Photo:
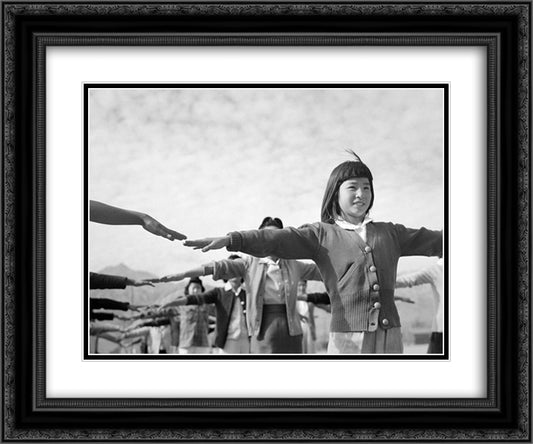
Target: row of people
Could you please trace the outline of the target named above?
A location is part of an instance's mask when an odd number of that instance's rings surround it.
[[[197,317],[207,316],[203,310],[181,317],[178,308],[186,306],[191,307],[212,304],[216,307],[216,315],[214,319],[215,334],[212,346],[222,353],[238,354],[250,352],[250,342],[247,334],[246,315],[246,299],[241,278],[231,278],[224,287],[217,287],[205,292],[200,278],[191,278],[185,289],[185,295],[179,296],[173,301],[160,308],[141,311],[144,307],[135,306],[127,302],[121,302],[105,298],[91,298],[90,303],[91,320],[111,320],[134,321],[123,327],[108,322],[99,324],[98,329],[92,328],[92,332],[122,345],[126,339],[141,338],[145,344],[150,343],[145,348],[151,353],[158,353],[159,345],[154,349],[154,337],[159,333],[161,338],[165,332],[157,331],[158,327],[168,326],[170,338],[165,348],[167,353],[178,353],[179,332],[188,332],[188,338],[182,338],[182,343],[188,347],[181,347],[181,353],[205,353],[209,351],[206,328],[207,321],[198,322]],[[436,264],[424,270],[399,277],[396,283],[397,288],[429,284],[433,294],[436,311],[428,353],[442,353],[442,289],[443,261],[439,260]],[[326,292],[307,294],[307,281],[299,281],[297,293],[297,309],[302,329],[302,353],[315,353],[316,328],[314,324],[314,305],[329,311],[330,298]],[[135,315],[123,316],[104,310],[136,311]],[[415,303],[410,298],[395,296],[396,301]],[[200,349],[196,348],[199,340],[204,347]],[[232,255],[229,259],[239,259],[238,255]],[[108,276],[106,281],[111,282],[113,277]],[[185,321],[181,329],[179,321]],[[178,342],[171,340],[175,335]],[[121,332],[114,335],[109,332]],[[190,339],[196,337],[195,343]],[[179,330],[176,336],[176,326]],[[173,318],[175,323],[170,325]]]
[[[176,231],[169,229],[151,216],[141,212],[112,206],[95,200],[90,200],[89,217],[91,222],[112,225],[139,225],[151,234],[163,237],[171,241],[185,239],[184,235]],[[118,334],[124,334],[124,328],[121,324],[117,324],[114,320],[127,321],[133,317],[119,315],[108,311],[104,311],[100,309],[115,310],[136,310],[136,307],[126,303],[103,298],[91,298],[89,311],[90,315],[90,335],[95,336],[119,343]],[[104,289],[124,289],[128,286],[154,286],[149,282],[141,280],[136,280],[121,276],[116,276],[91,272],[89,278],[89,290]]]
[[[237,259],[217,261],[183,272],[161,278],[152,282],[165,282],[210,275],[215,279],[243,278],[248,291],[246,297],[247,309],[246,324],[251,341],[251,350],[256,353],[300,353],[302,349],[302,330],[296,314],[296,285],[301,280],[322,280],[331,301],[331,318],[328,353],[403,353],[400,318],[394,300],[394,292],[398,261],[401,256],[421,255],[442,257],[443,247],[442,231],[408,228],[399,224],[375,222],[368,216],[375,199],[372,172],[353,152],[354,160],[341,163],[331,173],[325,190],[321,211],[321,221],[298,228],[284,227],[279,219],[266,218],[257,230],[231,232],[224,236],[185,241],[184,245],[205,252],[220,248],[248,254]],[[306,258],[314,263],[300,262]]]
[[[280,226],[268,229],[232,232],[224,236],[185,241],[184,245],[204,252],[223,248],[248,254],[250,259],[242,258],[239,267],[220,260],[161,280],[178,280],[187,277],[213,274],[213,278],[230,277],[239,274],[250,281],[250,291],[255,290],[254,295],[249,295],[248,325],[250,334],[257,345],[264,339],[273,323],[286,319],[288,333],[283,339],[284,345],[278,348],[273,337],[269,341],[270,345],[265,350],[272,352],[295,351],[301,342],[293,339],[302,333],[300,326],[294,322],[292,297],[280,305],[280,297],[289,295],[302,276],[295,280],[291,272],[300,258],[312,260],[316,279],[322,279],[331,301],[331,320],[328,353],[403,353],[400,318],[394,300],[394,291],[399,257],[413,255],[442,256],[443,246],[442,231],[433,231],[425,228],[411,229],[399,224],[375,222],[368,216],[375,199],[372,172],[354,153],[355,160],[343,162],[332,171],[326,187],[321,210],[321,221],[296,228]],[[279,277],[272,279],[258,279],[251,275],[264,258],[275,261],[279,259],[285,263],[285,272],[279,271]],[[271,294],[276,294],[273,305],[278,307],[270,309],[266,303]],[[276,310],[286,310],[286,316]],[[263,276],[263,269],[256,275]]]

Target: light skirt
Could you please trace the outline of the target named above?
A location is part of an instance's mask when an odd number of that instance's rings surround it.
[[[250,339],[246,336],[242,336],[238,339],[227,339],[223,349],[219,349],[220,354],[250,354]]]
[[[403,347],[402,336],[400,327],[395,327],[388,329],[379,328],[373,332],[330,332],[327,353],[330,354],[403,354]]]

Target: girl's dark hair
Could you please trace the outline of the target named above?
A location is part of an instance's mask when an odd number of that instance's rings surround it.
[[[327,223],[333,223],[340,214],[340,209],[338,203],[338,193],[340,185],[346,180],[356,178],[367,178],[369,181],[372,195],[369,207],[367,213],[372,208],[374,200],[373,178],[370,170],[353,151],[348,151],[356,157],[356,161],[346,161],[335,167],[331,173],[327,183],[322,203],[321,212],[321,221]]]
[[[261,223],[258,229],[262,229],[269,226],[273,226],[281,229],[283,228],[283,224],[281,220],[279,218],[265,217]]]
[[[199,277],[195,277],[190,279],[185,288],[184,293],[185,295],[189,295],[189,286],[194,283],[202,285],[201,286],[201,290],[203,294],[205,291],[205,289],[201,280]]]

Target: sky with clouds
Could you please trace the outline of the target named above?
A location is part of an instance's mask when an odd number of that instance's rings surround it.
[[[336,165],[351,158],[346,149],[354,150],[371,169],[374,177],[375,201],[371,214],[374,220],[401,223],[407,226],[440,229],[444,226],[443,149],[444,138],[443,93],[441,89],[416,88],[318,89],[299,88],[163,89],[92,89],[89,94],[88,177],[89,198],[117,206],[148,213],[168,227],[194,238],[221,235],[233,230],[256,228],[266,215],[280,217],[286,225],[296,226],[320,220],[320,205],[329,174]],[[91,223],[89,227],[89,265],[92,272],[121,262],[134,269],[161,275],[184,270],[228,255],[228,251],[202,253],[152,235],[138,227],[104,225]]]

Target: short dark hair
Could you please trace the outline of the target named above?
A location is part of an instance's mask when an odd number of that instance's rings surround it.
[[[367,178],[369,181],[372,195],[369,207],[367,213],[373,207],[374,197],[373,178],[370,169],[360,159],[356,154],[352,152],[356,159],[355,161],[346,161],[335,167],[331,173],[327,183],[322,203],[321,212],[321,221],[327,223],[334,223],[335,219],[340,215],[340,209],[338,203],[338,193],[340,185],[346,180],[356,178]]]
[[[277,227],[277,228],[281,229],[283,228],[283,224],[280,218],[273,218],[268,216],[264,218],[259,227],[259,229],[262,229],[269,226]]]
[[[202,287],[201,288],[202,293],[205,292],[205,289],[203,285],[202,280],[198,277],[193,277],[195,278],[190,278],[190,279],[186,286],[184,291],[185,295],[189,295],[189,288],[191,284],[198,284]]]

